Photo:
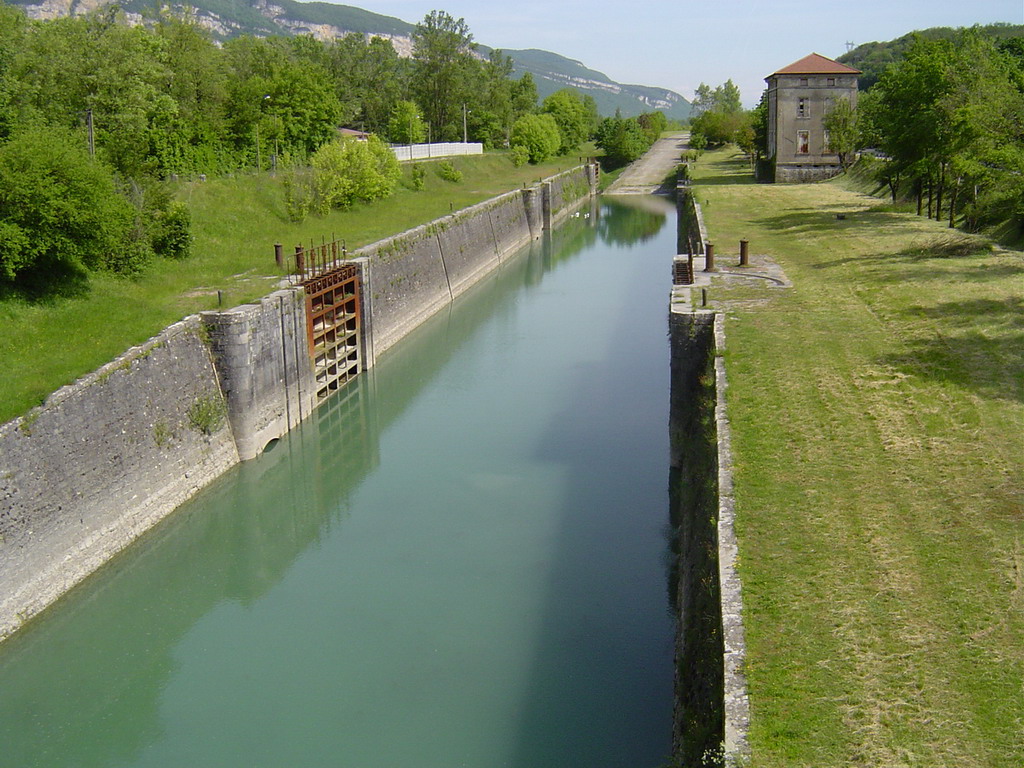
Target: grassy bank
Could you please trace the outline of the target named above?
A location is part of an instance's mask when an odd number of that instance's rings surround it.
[[[59,292],[42,298],[0,291],[0,422],[9,420],[42,402],[49,393],[107,362],[186,315],[217,307],[219,290],[226,308],[265,295],[285,275],[275,266],[273,244],[280,241],[291,254],[298,243],[342,237],[352,249],[402,231],[579,164],[579,157],[559,158],[538,166],[513,167],[506,153],[490,153],[483,156],[450,159],[463,174],[461,183],[446,182],[435,173],[436,163],[422,163],[427,172],[424,190],[414,191],[408,182],[409,166],[398,192],[388,200],[296,224],[286,219],[282,178],[265,174],[182,184],[178,194],[191,204],[195,241],[193,257],[181,262],[156,261],[136,280],[101,274],[64,286]]]
[[[808,185],[753,185],[741,156],[716,151],[696,164],[697,193],[721,261],[732,261],[740,237],[749,239],[752,254],[768,254],[783,266],[794,288],[713,287],[712,298],[727,311],[729,398],[736,455],[737,520],[745,601],[754,766],[975,766],[1017,768],[1024,763],[1024,617],[1024,389],[1024,254],[996,248],[832,183]]]

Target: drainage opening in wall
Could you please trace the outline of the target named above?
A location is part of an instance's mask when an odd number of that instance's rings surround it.
[[[277,447],[280,442],[280,438],[272,438],[264,447],[262,453],[267,453]]]

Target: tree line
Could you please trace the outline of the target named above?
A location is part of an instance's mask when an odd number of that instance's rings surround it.
[[[988,35],[985,28],[970,28],[951,36],[913,36],[902,46],[899,57],[878,74],[876,83],[860,96],[856,108],[846,99],[836,99],[823,118],[830,145],[845,170],[859,156],[860,170],[888,188],[892,200],[914,199],[919,213],[974,232],[1010,221],[1018,237],[1024,234],[1024,38]],[[767,90],[754,110],[741,109],[738,89],[729,81],[713,89],[702,83],[695,93],[690,145],[697,149],[734,142],[749,155],[752,163],[769,157]]]
[[[288,201],[294,217],[389,195],[399,176],[380,144],[471,139],[490,147],[512,146],[513,162],[540,162],[551,155],[572,153],[604,129],[593,99],[568,88],[538,103],[536,85],[529,73],[513,79],[513,61],[496,49],[481,57],[465,22],[442,11],[431,11],[414,30],[412,58],[400,58],[390,41],[357,33],[329,41],[306,37],[238,37],[219,46],[194,20],[162,11],[142,26],[130,26],[116,5],[79,17],[30,22],[20,10],[0,3],[0,280],[12,282],[35,270],[103,268],[126,273],[137,271],[154,255],[182,257],[189,251],[189,215],[160,182],[176,175],[220,174],[241,169],[298,168]],[[327,149],[338,140],[339,125],[359,129],[379,137],[366,148]],[[612,153],[633,148],[609,127],[605,141]],[[48,183],[61,190],[63,203],[44,189]]]
[[[899,196],[916,198],[918,213],[975,231],[1006,221],[1014,222],[1019,234],[1024,234],[1024,37],[996,42],[974,30],[966,30],[954,39],[915,39],[901,59],[887,68],[872,88],[862,95],[857,110],[842,124],[854,146],[876,148],[881,156],[873,163],[875,177],[888,186],[894,203]]]

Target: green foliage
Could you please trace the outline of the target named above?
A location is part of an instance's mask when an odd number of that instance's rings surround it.
[[[414,164],[411,169],[410,176],[410,187],[418,192],[424,189],[426,176],[426,171],[421,164]]]
[[[0,250],[0,279],[13,280],[27,270],[59,265],[66,269],[107,269],[117,272],[134,272],[147,255],[129,247],[129,234],[134,218],[132,205],[117,192],[111,170],[89,156],[82,136],[61,130],[40,128],[21,131],[0,147],[0,224],[3,240]]]
[[[180,201],[171,201],[165,211],[155,219],[155,231],[152,237],[152,248],[157,255],[169,258],[180,259],[186,258],[190,255],[193,239],[191,232],[191,216],[188,206]]]
[[[928,41],[951,40],[957,37],[964,30],[947,27],[936,27],[910,33],[891,41],[866,43],[858,46],[851,51],[838,57],[838,61],[858,69],[862,72],[858,79],[859,88],[863,91],[871,89],[880,79],[887,67],[902,60],[917,38]],[[1009,47],[1013,45],[1012,40],[1024,38],[1024,25],[1016,24],[997,23],[979,26],[973,28],[979,36],[995,41],[1001,46],[1006,43]]]
[[[530,158],[529,152],[525,146],[519,145],[514,145],[511,150],[510,157],[512,162],[515,167],[520,167],[528,162]]]
[[[648,135],[644,130],[637,118],[627,118],[616,117],[605,119],[602,123],[595,141],[596,145],[604,151],[605,161],[608,166],[613,168],[630,163],[642,156],[650,146]]]
[[[860,136],[857,112],[848,98],[838,98],[830,104],[823,118],[823,126],[828,135],[828,150],[838,155],[840,163],[844,170],[848,167],[859,144]]]
[[[915,38],[902,60],[889,67],[861,102],[865,137],[888,158],[879,168],[879,179],[888,184],[894,203],[900,191],[917,195],[919,212],[948,219],[951,227],[960,215],[968,229],[975,230],[1004,214],[1024,228],[1024,190],[1019,180],[1019,149],[1024,143],[1024,68],[1012,52],[1002,51],[976,30],[969,30],[952,39],[930,40]]]
[[[210,436],[219,430],[226,420],[226,406],[222,397],[219,392],[197,397],[187,411],[187,415],[191,428],[205,435]]]
[[[548,96],[542,104],[541,111],[552,116],[558,128],[560,139],[558,153],[563,155],[576,152],[583,141],[589,138],[589,118],[587,109],[577,92],[572,89],[562,89]]]
[[[446,181],[454,183],[460,183],[463,179],[463,175],[461,171],[457,170],[451,162],[445,161],[439,164],[437,168],[438,176]]]
[[[421,143],[426,140],[426,125],[423,120],[418,106],[413,101],[403,100],[396,103],[392,111],[391,118],[388,125],[388,135],[392,142],[400,144],[412,144]]]
[[[311,159],[313,194],[305,193],[309,208],[322,216],[333,208],[347,208],[358,202],[370,202],[388,197],[393,193],[401,174],[399,163],[390,148],[374,135],[365,141],[349,138],[340,139],[325,145],[318,150]]]
[[[434,139],[455,139],[461,136],[461,122],[463,106],[471,100],[472,76],[476,71],[477,63],[473,56],[476,47],[464,19],[455,19],[443,11],[431,11],[416,28],[413,34],[413,87],[417,102],[422,105]]]
[[[511,140],[512,147],[519,146],[524,148],[528,154],[529,162],[535,164],[557,154],[562,142],[559,130],[554,118],[549,114],[531,114],[519,118],[512,127]]]

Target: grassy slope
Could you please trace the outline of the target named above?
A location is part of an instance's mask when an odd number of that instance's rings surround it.
[[[742,159],[721,152],[708,155],[697,165],[698,195],[719,254],[734,253],[741,236],[784,266],[794,289],[713,289],[714,298],[727,301],[729,400],[735,435],[738,520],[749,648],[748,664],[755,766],[975,766],[1019,768],[1024,762],[1024,514],[1021,501],[1024,447],[1024,259],[1019,251],[990,251],[934,222],[884,209],[878,201],[835,185],[748,185]]]
[[[579,163],[579,157],[560,158],[540,166],[513,168],[506,154],[497,153],[451,160],[465,175],[458,185],[440,179],[433,170],[436,164],[427,163],[426,189],[417,193],[404,185],[388,200],[296,224],[286,221],[282,183],[269,175],[228,178],[183,186],[179,194],[191,203],[196,240],[193,257],[183,262],[156,261],[139,279],[129,280],[98,274],[73,295],[32,302],[17,296],[0,296],[0,422],[10,420],[41,402],[50,392],[109,361],[185,315],[217,307],[217,290],[222,291],[225,308],[265,295],[283,276],[274,263],[273,242],[283,242],[287,256],[297,243],[344,237],[351,249],[413,227]]]

